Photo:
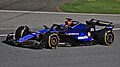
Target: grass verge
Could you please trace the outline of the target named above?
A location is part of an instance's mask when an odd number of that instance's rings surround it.
[[[107,14],[120,14],[120,0],[73,0],[71,3],[63,4],[59,6],[59,9],[62,11],[67,12],[71,12],[74,13],[72,12],[77,13],[92,13]]]

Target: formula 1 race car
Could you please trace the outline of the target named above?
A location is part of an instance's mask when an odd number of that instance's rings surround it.
[[[112,22],[103,21],[94,19],[89,20],[91,21],[86,21],[86,24],[81,23],[77,21],[71,21],[73,22],[73,26],[72,27],[66,26],[66,28],[64,24],[59,25],[57,24],[53,24],[49,29],[46,25],[42,25],[46,28],[45,29],[41,29],[37,31],[33,32],[34,31],[30,31],[29,27],[25,25],[26,26],[21,26],[16,30],[15,34],[11,33],[8,34],[5,40],[5,42],[10,43],[14,43],[14,45],[21,46],[22,46],[26,44],[27,45],[34,46],[42,48],[42,47],[51,48],[57,48],[55,47],[60,46],[60,43],[70,43],[71,46],[79,46],[80,44],[91,45],[97,44],[106,45],[108,46],[112,44],[114,40],[114,35],[113,30],[114,26]],[[103,27],[104,25],[104,28],[100,29],[96,29],[96,26],[99,26]],[[34,40],[34,42],[32,44],[28,42]],[[67,19],[69,19],[68,17]]]

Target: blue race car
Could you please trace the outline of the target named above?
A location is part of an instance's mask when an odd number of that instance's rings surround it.
[[[68,43],[72,46],[78,46],[82,44],[89,45],[99,44],[104,45],[108,45],[108,46],[112,44],[114,40],[114,35],[113,30],[114,26],[112,22],[103,21],[94,19],[89,20],[91,21],[86,21],[86,24],[79,23],[78,21],[72,21],[72,26],[66,26],[63,24],[59,25],[57,24],[53,24],[49,29],[45,24],[44,26],[45,28],[34,32],[30,31],[29,27],[25,25],[26,26],[20,26],[16,31],[14,36],[13,33],[9,33],[7,37],[6,38],[5,42],[10,43],[14,43],[15,45],[22,46],[25,44],[32,46],[40,47],[53,48],[57,48],[55,47],[60,46],[60,43]],[[96,29],[96,26],[99,26],[103,27],[104,25],[104,28],[100,29]],[[28,42],[35,40],[34,41],[32,44]],[[68,21],[71,18],[67,18]]]

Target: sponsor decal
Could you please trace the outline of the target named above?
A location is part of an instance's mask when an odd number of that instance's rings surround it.
[[[79,35],[79,33],[68,33],[68,35]]]
[[[89,37],[85,36],[79,36],[78,39],[87,39]]]
[[[108,26],[105,28],[112,28],[114,27]]]
[[[94,28],[91,28],[90,31],[95,31]]]

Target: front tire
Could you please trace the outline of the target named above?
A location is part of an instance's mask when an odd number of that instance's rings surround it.
[[[113,42],[114,40],[114,35],[113,31],[105,29],[103,30],[101,30],[98,35],[98,39],[97,39],[99,44],[110,46]]]
[[[29,34],[30,31],[28,26],[24,25],[26,26],[22,26],[18,27],[18,28],[15,33],[15,39],[18,40],[20,39],[18,38],[20,38],[28,34]]]

